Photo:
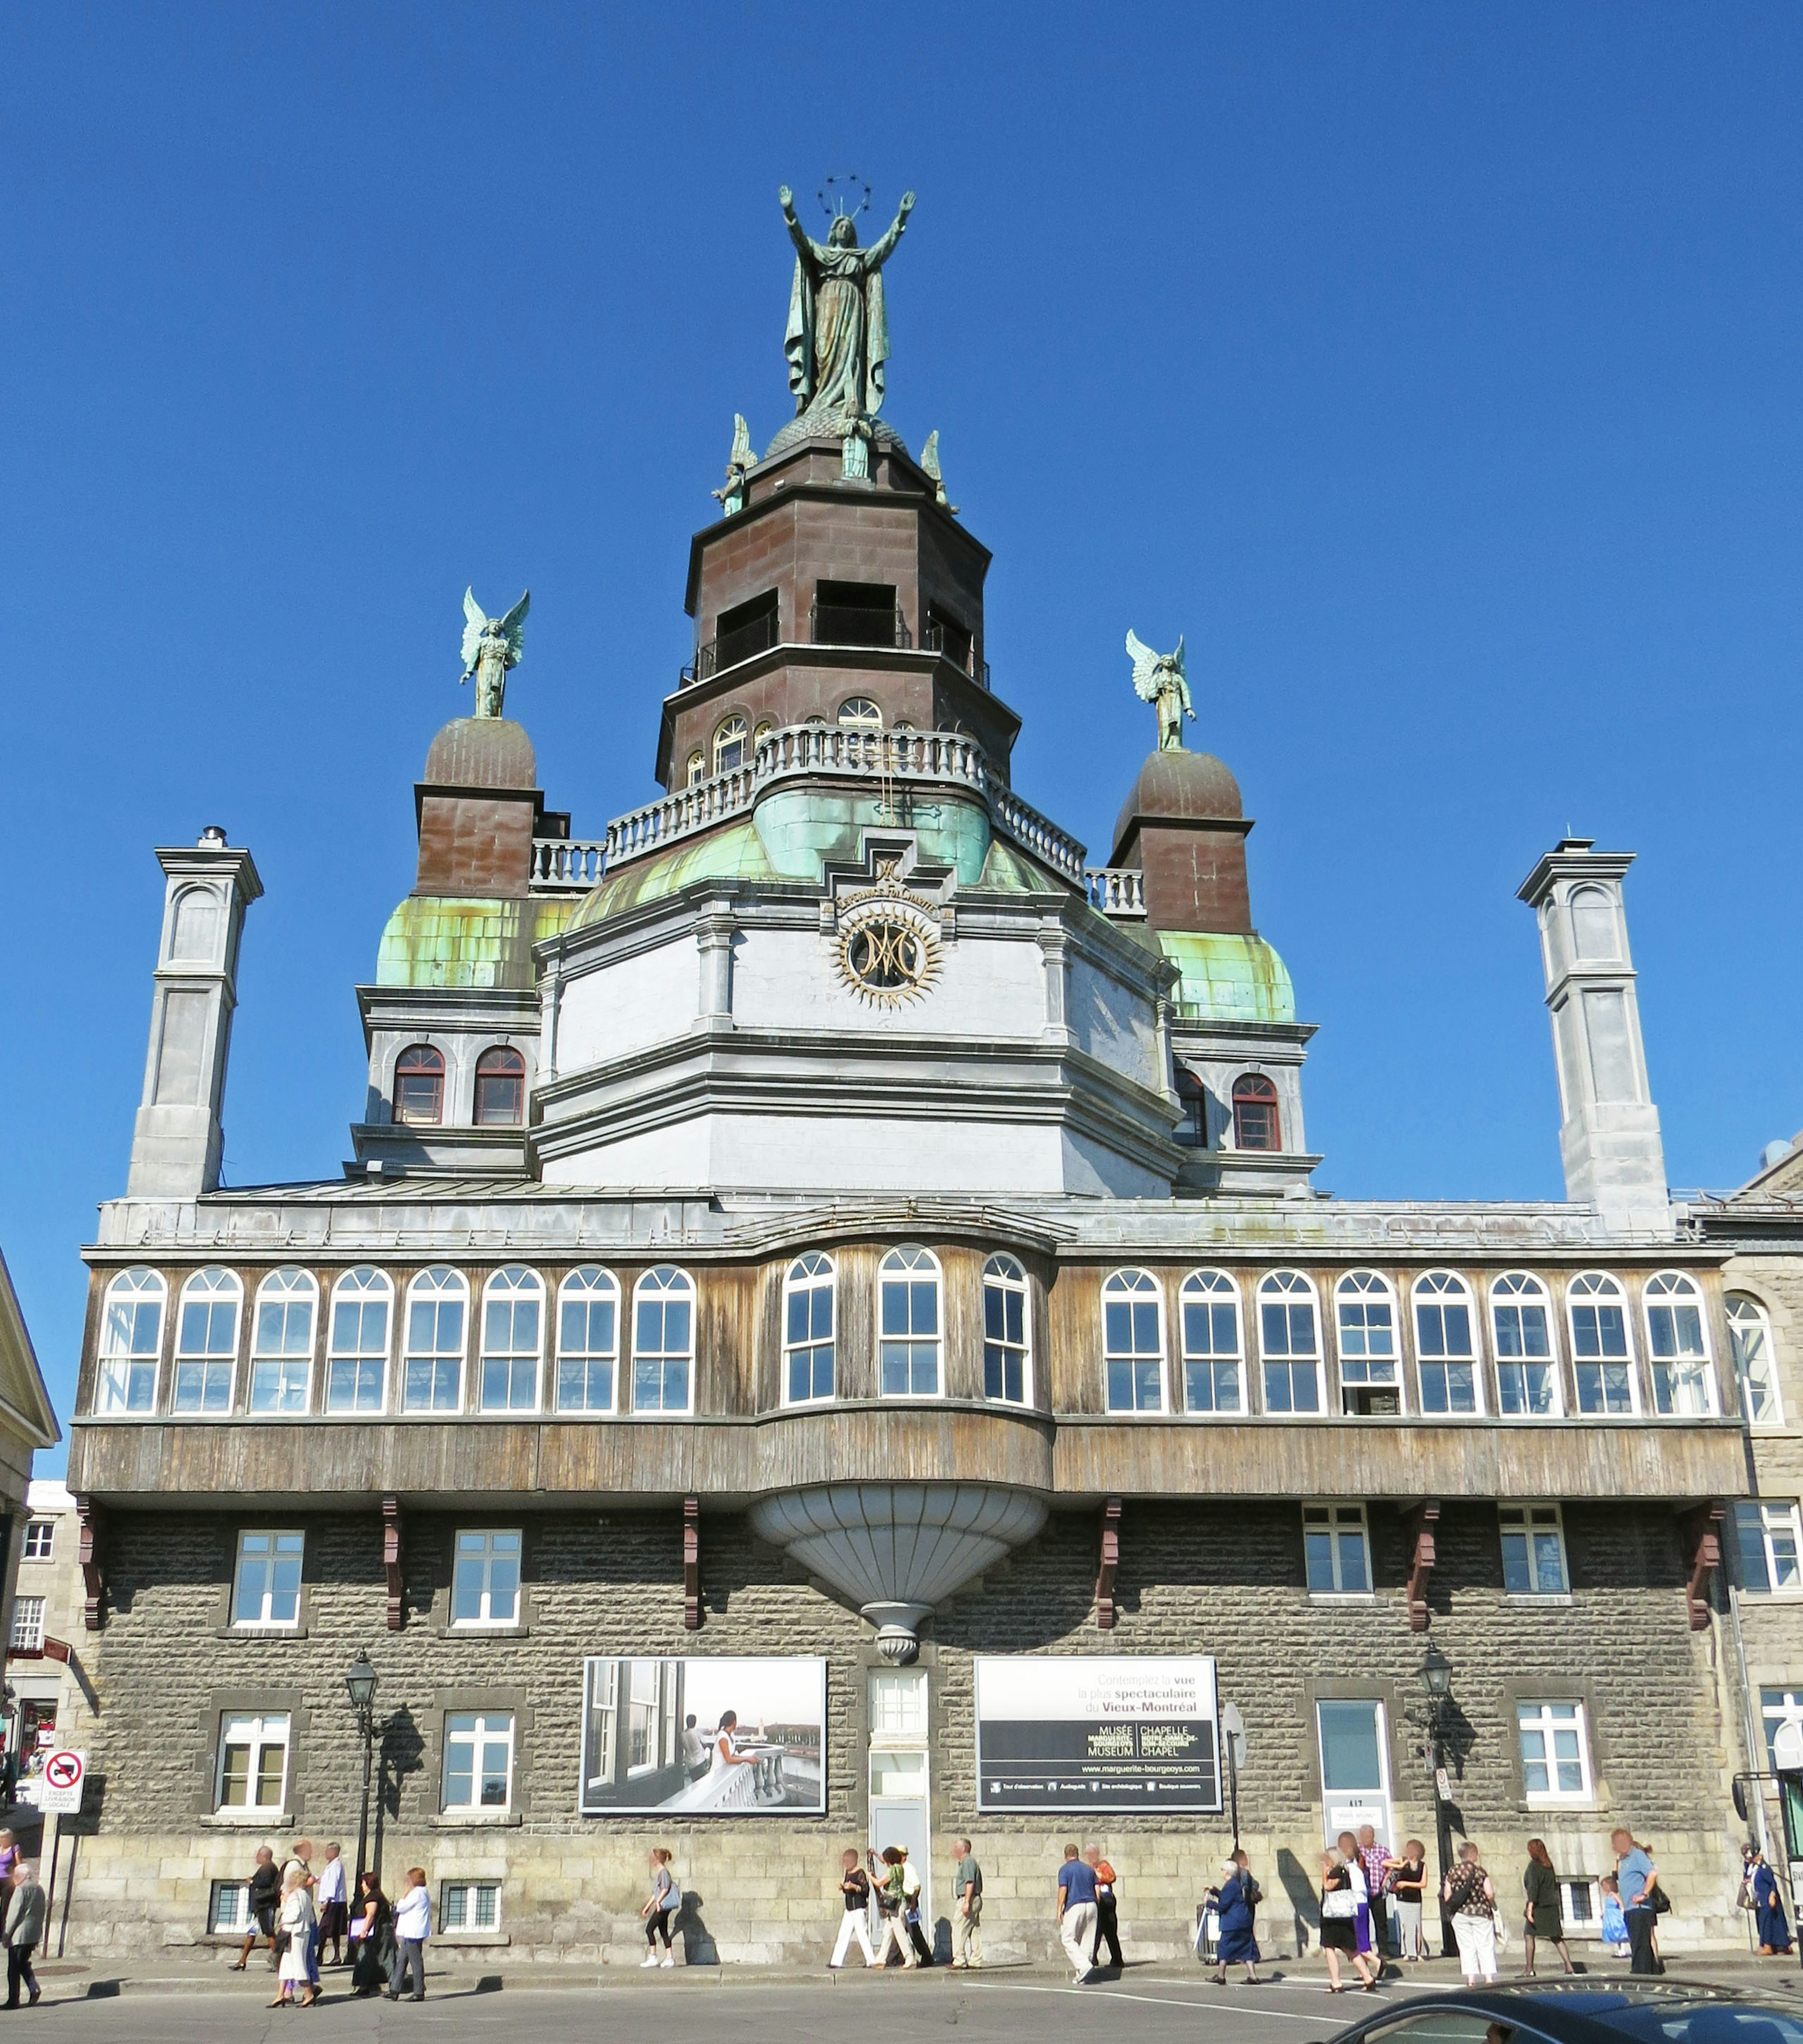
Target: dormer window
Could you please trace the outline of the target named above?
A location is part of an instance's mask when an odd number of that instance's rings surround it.
[[[416,1045],[403,1050],[396,1061],[394,1085],[394,1118],[397,1123],[411,1125],[437,1125],[443,1118],[444,1062],[441,1053],[429,1046]]]
[[[1235,1082],[1232,1094],[1235,1147],[1240,1151],[1277,1151],[1282,1148],[1277,1090],[1272,1082],[1260,1074],[1246,1074]]]
[[[474,1119],[476,1126],[517,1126],[523,1119],[525,1063],[519,1053],[509,1048],[497,1047],[483,1052],[476,1063]]]
[[[1186,1067],[1178,1066],[1175,1077],[1175,1089],[1183,1117],[1174,1132],[1176,1142],[1198,1148],[1208,1146],[1207,1092],[1201,1080]]]
[[[892,647],[905,643],[894,585],[820,581],[812,614],[813,638],[815,644],[842,646]]]

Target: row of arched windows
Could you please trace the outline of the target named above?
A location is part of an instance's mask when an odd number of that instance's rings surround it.
[[[734,711],[725,717],[716,728],[709,750],[694,749],[686,762],[685,784],[694,787],[709,777],[710,759],[712,775],[717,776],[736,771],[748,763],[757,744],[775,728],[771,719],[761,720],[753,730],[744,713]],[[836,720],[841,728],[881,730],[884,721],[881,706],[873,699],[862,695],[848,697],[838,707]],[[913,728],[904,720],[897,724],[898,730]],[[808,720],[824,725],[824,717]]]
[[[423,1043],[403,1049],[396,1059],[393,1088],[393,1120],[398,1124],[412,1126],[436,1126],[444,1122],[446,1062],[440,1051]],[[482,1051],[476,1061],[472,1119],[475,1126],[517,1126],[524,1120],[526,1066],[519,1051],[498,1045]]]

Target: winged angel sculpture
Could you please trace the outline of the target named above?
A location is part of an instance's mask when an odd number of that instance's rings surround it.
[[[506,674],[522,658],[524,625],[529,606],[529,590],[502,618],[489,618],[469,588],[463,600],[466,622],[461,651],[465,665],[460,682],[475,677],[475,715],[479,719],[502,717]]]
[[[1182,636],[1174,653],[1158,655],[1130,629],[1126,633],[1125,648],[1133,663],[1133,686],[1139,697],[1156,705],[1159,750],[1183,750],[1182,721],[1186,715],[1194,720],[1195,716],[1186,678],[1184,641]]]

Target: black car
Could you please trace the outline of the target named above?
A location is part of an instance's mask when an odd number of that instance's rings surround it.
[[[1580,1976],[1424,1996],[1371,2014],[1336,2037],[1332,2044],[1803,2044],[1803,2000],[1669,1980],[1612,1979]]]

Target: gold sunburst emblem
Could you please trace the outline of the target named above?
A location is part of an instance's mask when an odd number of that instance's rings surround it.
[[[929,904],[920,902],[886,874],[875,888],[846,902],[841,911],[835,950],[836,962],[841,980],[854,993],[877,1005],[894,1006],[918,999],[930,989],[940,968],[938,936]]]

